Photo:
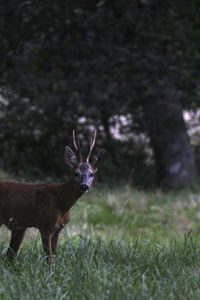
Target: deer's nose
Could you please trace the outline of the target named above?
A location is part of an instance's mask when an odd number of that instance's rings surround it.
[[[80,190],[84,192],[87,192],[89,190],[89,186],[86,184],[81,184],[80,186]]]

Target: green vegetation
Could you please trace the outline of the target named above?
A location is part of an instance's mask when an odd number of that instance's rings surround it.
[[[115,299],[192,299],[199,298],[200,294],[199,288],[200,268],[200,252],[197,243],[187,237],[183,244],[174,242],[168,247],[154,245],[149,242],[143,247],[137,244],[129,245],[113,242],[103,242],[99,239],[95,240],[87,239],[63,239],[57,258],[57,266],[50,268],[45,262],[43,257],[37,246],[25,246],[19,257],[19,265],[11,266],[6,265],[6,261],[2,258],[0,278],[1,282],[0,295],[1,299]]]
[[[72,218],[68,228],[70,230],[80,234],[93,234],[108,239],[114,239],[118,241],[133,242],[137,239],[141,242],[147,241],[156,242],[165,242],[174,238],[182,238],[186,232],[192,231],[192,234],[198,236],[200,229],[200,196],[198,188],[194,188],[190,190],[177,191],[166,193],[159,191],[142,191],[136,190],[127,185],[122,187],[113,187],[112,189],[96,190],[93,189],[88,195],[83,197],[72,209]]]
[[[55,266],[49,267],[46,263],[39,236],[35,230],[31,229],[27,235],[17,260],[14,265],[9,263],[4,255],[8,244],[8,231],[2,227],[0,233],[1,244],[0,249],[1,256],[0,267],[0,299],[7,299],[126,299],[200,299],[199,283],[200,277],[200,245],[198,240],[199,230],[200,195],[198,187],[180,192],[142,191],[136,190],[128,186],[118,187],[110,189],[94,189],[83,197],[72,209],[70,223],[63,232],[60,243],[60,247],[56,257],[57,261]]]

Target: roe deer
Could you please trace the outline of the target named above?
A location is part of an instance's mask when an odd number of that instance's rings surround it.
[[[10,259],[16,256],[23,239],[25,232],[28,227],[34,227],[39,229],[41,235],[43,247],[46,253],[48,262],[52,263],[52,255],[54,255],[58,247],[58,240],[60,232],[64,226],[70,219],[70,209],[83,194],[88,191],[93,181],[93,177],[101,163],[103,162],[104,150],[100,150],[89,163],[90,155],[95,144],[96,136],[96,130],[91,140],[89,152],[85,161],[83,161],[81,153],[79,140],[76,141],[75,133],[73,130],[73,142],[77,155],[67,146],[65,147],[64,160],[68,167],[74,172],[74,176],[65,183],[55,184],[46,183],[40,184],[35,184],[12,182],[6,181],[0,183],[0,225],[5,224],[11,231],[11,238],[9,247],[6,254]]]

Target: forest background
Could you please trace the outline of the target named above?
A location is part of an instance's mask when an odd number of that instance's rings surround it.
[[[110,1],[38,1],[23,1],[13,0],[0,3],[0,29],[1,33],[0,62],[0,146],[0,168],[21,178],[41,180],[48,178],[61,181],[67,172],[63,162],[63,155],[65,144],[72,145],[72,130],[76,129],[81,141],[82,149],[87,150],[89,140],[95,127],[98,131],[96,148],[104,147],[107,151],[106,162],[99,175],[99,182],[126,182],[140,187],[159,186],[170,188],[181,188],[196,182],[200,171],[200,138],[199,134],[200,102],[199,98],[200,92],[199,76],[200,58],[200,9],[197,0],[166,1],[151,0],[130,1],[126,0]]]

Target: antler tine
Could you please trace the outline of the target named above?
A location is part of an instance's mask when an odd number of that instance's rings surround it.
[[[86,162],[90,162],[89,161],[90,156],[95,144],[96,138],[96,129],[94,132],[93,138],[91,138],[90,145],[90,149],[87,157]]]
[[[76,150],[78,151],[78,147],[76,143],[75,130],[73,130],[73,143]]]
[[[78,154],[80,162],[81,160],[82,162],[82,158],[80,150],[80,142],[78,138],[77,140],[77,144],[76,141],[75,130],[73,130],[73,143],[76,150]]]

